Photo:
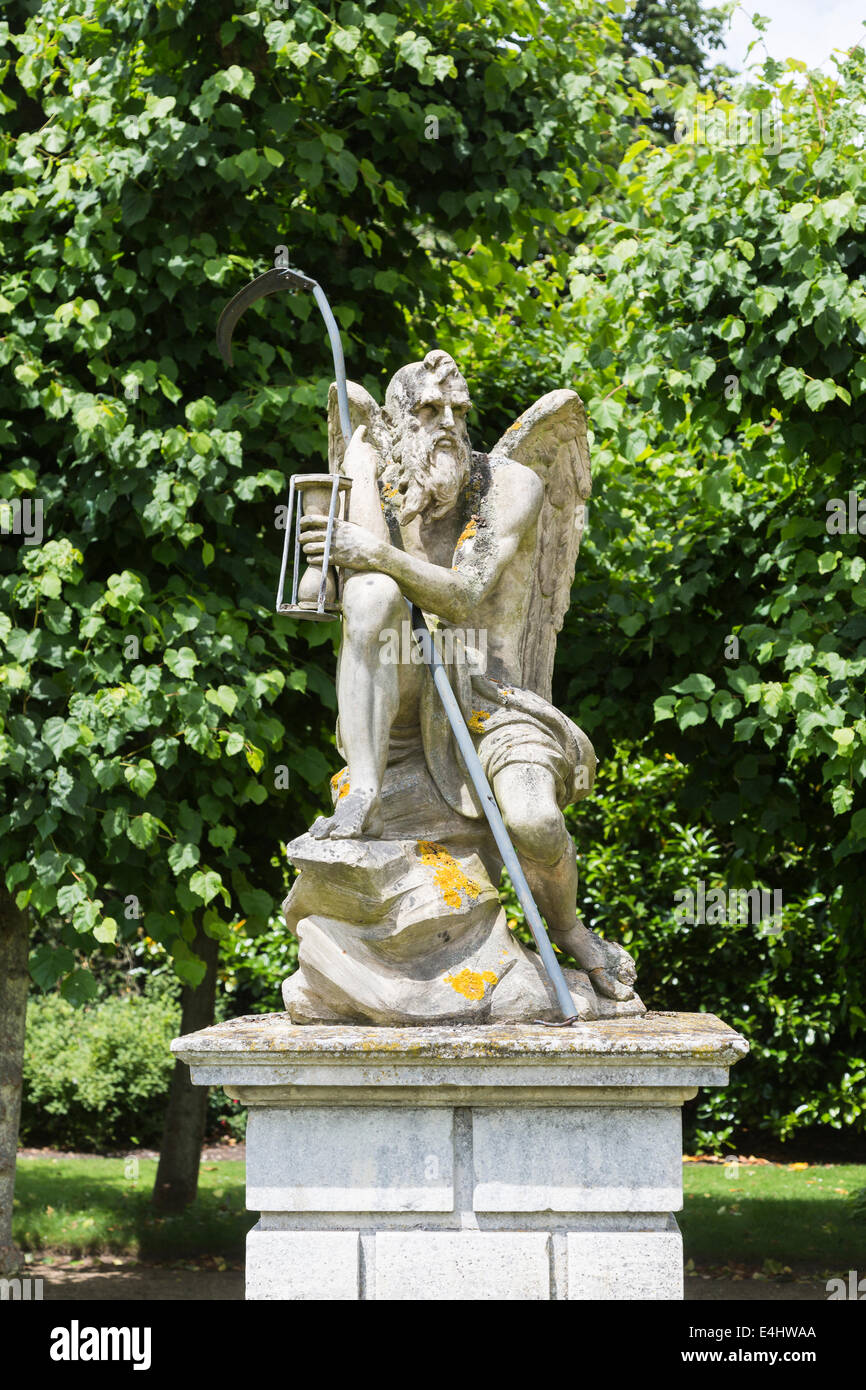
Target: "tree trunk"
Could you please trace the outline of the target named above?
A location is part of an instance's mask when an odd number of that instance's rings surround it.
[[[0,885],[0,1276],[14,1275],[21,1264],[21,1256],[12,1239],[13,1202],[22,1092],[22,1074],[29,975],[28,968],[29,924],[26,914],[17,907],[13,897]]]
[[[169,1095],[157,1174],[152,1199],[154,1207],[165,1213],[179,1213],[196,1198],[201,1150],[205,1134],[208,1088],[191,1085],[189,1066],[179,1060],[175,1064]],[[182,1035],[211,1026],[214,1019],[218,942],[207,936],[200,927],[192,949],[207,965],[205,976],[197,987],[185,986],[182,992]]]

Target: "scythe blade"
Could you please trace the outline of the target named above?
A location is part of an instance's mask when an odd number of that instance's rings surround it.
[[[332,351],[337,389],[340,423],[345,442],[349,443],[351,428],[344,359],[339,330],[326,296],[318,282],[299,271],[289,269],[273,268],[262,274],[235,295],[223,311],[218,322],[216,337],[220,353],[228,366],[232,366],[231,339],[234,328],[247,307],[259,299],[281,290],[298,288],[312,291],[325,323]]]
[[[216,338],[221,355],[228,366],[233,366],[231,341],[234,328],[246,309],[259,299],[281,290],[296,288],[313,290],[316,282],[293,270],[272,268],[256,278],[234,296],[219,317]]]

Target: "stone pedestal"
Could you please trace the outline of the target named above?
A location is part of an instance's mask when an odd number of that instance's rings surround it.
[[[193,1083],[222,1086],[250,1109],[247,1142],[247,1206],[262,1213],[247,1242],[248,1299],[391,1300],[509,1300],[682,1299],[682,1242],[674,1214],[681,1206],[681,1105],[703,1085],[725,1085],[729,1068],[749,1050],[745,1039],[710,1014],[651,1013],[640,1019],[610,1019],[562,1029],[533,1025],[419,1027],[295,1026],[283,1014],[240,1018],[176,1040],[172,1050],[190,1065]]]

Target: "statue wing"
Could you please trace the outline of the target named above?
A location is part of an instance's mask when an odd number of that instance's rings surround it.
[[[352,434],[361,425],[366,425],[366,439],[377,451],[384,460],[390,452],[390,435],[382,410],[367,390],[358,383],[347,381],[347,391]],[[340,426],[336,383],[331,383],[328,399],[328,448],[329,470],[333,472],[342,470],[346,446]]]
[[[521,643],[521,685],[550,701],[557,636],[567,612],[585,516],[584,506],[592,489],[584,405],[575,391],[560,389],[542,396],[509,427],[490,453],[500,453],[532,469],[544,483],[544,500],[538,524],[536,550],[529,607]]]

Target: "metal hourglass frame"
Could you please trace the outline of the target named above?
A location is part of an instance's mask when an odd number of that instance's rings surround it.
[[[339,473],[311,473],[291,476],[281,568],[276,603],[277,613],[319,621],[331,621],[340,616],[341,608],[342,579],[337,571],[332,572],[330,558],[334,523],[342,498],[344,515],[352,480]],[[321,576],[315,588],[315,580],[318,564],[309,566],[302,575],[300,523],[304,516],[327,516],[325,543],[321,562]],[[290,546],[293,553],[290,601],[285,602],[285,586]],[[305,511],[305,495],[309,500]]]

